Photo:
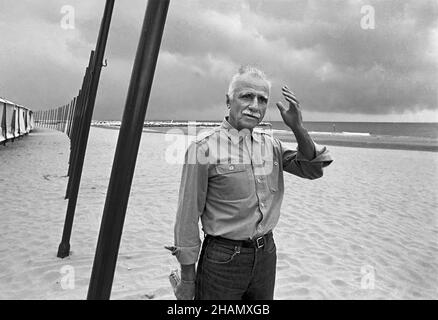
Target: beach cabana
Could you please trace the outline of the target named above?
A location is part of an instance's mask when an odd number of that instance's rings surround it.
[[[25,109],[23,106],[18,106],[17,104],[18,118],[18,132],[20,136],[25,134],[27,132],[26,128],[25,115],[26,110]]]
[[[27,120],[28,128],[28,132],[31,132],[34,128],[35,127],[34,120],[34,114],[31,110],[27,109],[27,116],[28,122]]]
[[[5,103],[0,98],[0,142],[2,142],[6,140],[6,117],[5,119],[6,108]]]
[[[19,124],[18,107],[15,105],[13,105],[13,110],[12,125],[13,135],[15,138],[19,137]]]
[[[30,132],[34,127],[33,112],[24,106],[18,105],[10,101],[0,97],[0,142],[7,140],[13,139],[26,134]]]
[[[15,137],[14,134],[15,130],[14,111],[15,107],[13,103],[7,100],[3,99],[0,100],[3,104],[3,113],[5,129],[5,136],[6,140],[12,139]]]

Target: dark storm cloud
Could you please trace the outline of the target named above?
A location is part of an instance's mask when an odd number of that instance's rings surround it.
[[[317,1],[193,1],[171,1],[147,117],[161,119],[167,118],[220,119],[225,111],[224,102],[229,79],[240,64],[257,64],[273,79],[271,111],[274,118],[278,116],[272,106],[280,97],[279,88],[286,83],[294,89],[307,111],[329,113],[362,114],[382,114],[437,110],[437,94],[436,89],[438,42],[437,7],[434,1]],[[76,10],[76,30],[64,31],[59,26],[61,5],[56,1],[39,2],[2,0],[0,15],[4,24],[9,24],[4,49],[16,52],[12,58],[4,50],[0,62],[1,72],[12,81],[0,82],[0,88],[8,97],[37,108],[47,104],[63,104],[79,87],[90,50],[94,48],[104,3],[76,1],[70,3]],[[103,72],[96,105],[95,118],[120,118],[123,107],[145,7],[143,0],[116,3],[106,56],[110,64]],[[361,7],[369,4],[375,8],[376,29],[364,31],[359,24],[363,15]],[[26,74],[28,90],[22,91],[23,83],[16,79],[16,73]],[[29,63],[20,61],[39,61],[39,67]],[[53,87],[56,92],[48,95]]]

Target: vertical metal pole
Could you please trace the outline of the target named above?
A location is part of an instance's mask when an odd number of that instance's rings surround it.
[[[140,141],[156,65],[167,13],[169,0],[149,0],[147,6],[140,39],[133,68],[123,116],[118,139],[101,225],[95,257],[90,282],[87,299],[93,300],[110,298],[116,263],[130,191]]]
[[[55,130],[59,131],[58,130],[59,116],[59,106],[56,110],[55,117],[56,117],[55,126]]]
[[[74,178],[71,184],[71,190],[69,190],[69,199],[62,239],[58,249],[58,257],[63,258],[69,255],[71,231],[75,212],[80,183],[84,160],[90,128],[91,120],[93,114],[95,101],[105,52],[115,0],[107,0],[105,6],[103,17],[100,28],[95,51],[93,67],[91,70],[91,77],[89,94],[85,95],[85,110],[83,124],[79,137],[77,162],[74,163]]]
[[[84,117],[86,106],[86,98],[89,92],[91,77],[91,70],[93,65],[94,51],[91,51],[89,65],[86,69],[82,87],[79,94],[80,99],[79,102],[79,107],[77,110],[77,117],[75,121],[74,132],[72,141],[71,146],[72,146],[70,155],[69,166],[68,174],[69,178],[66,191],[65,199],[69,198],[71,191],[71,186],[76,177],[77,168],[77,164],[79,156],[79,152],[80,138],[84,130],[85,122]]]
[[[62,107],[58,107],[57,118],[57,131],[61,131],[61,122],[62,114],[64,106],[60,106]]]
[[[68,110],[66,122],[66,131],[65,131],[68,137],[70,138],[70,133],[71,115],[73,114],[74,110],[74,106],[76,98],[77,97],[73,98],[69,107],[68,106]]]
[[[64,128],[64,132],[67,136],[68,138],[68,125],[70,114],[70,113],[72,109],[73,101],[74,101],[73,98],[67,106],[66,105],[65,121]]]
[[[67,124],[68,118],[72,103],[73,103],[73,101],[72,99],[70,103],[66,105],[65,109],[64,118],[63,132],[67,135]]]
[[[67,128],[68,135],[71,141],[71,139],[72,123],[74,114],[75,114],[76,109],[76,105],[78,98],[79,97],[75,97],[73,100],[72,105],[70,109],[70,113],[68,121],[68,130]]]
[[[63,105],[60,110],[59,126],[58,130],[62,132],[63,130],[64,125],[64,121],[65,111],[66,105]]]
[[[64,132],[65,126],[65,117],[66,109],[67,105],[63,105],[61,109],[60,118],[60,122],[59,131]]]
[[[89,85],[89,71],[93,63],[94,51],[91,51],[90,53],[88,66],[85,71],[82,84],[77,98],[78,102],[78,106],[75,110],[72,120],[72,134],[70,140],[70,147],[69,164],[67,176],[69,177],[66,190],[65,199],[69,198],[75,163],[77,156],[78,142],[80,130],[81,125],[83,116],[82,115],[83,111],[84,103],[83,104],[86,89]]]

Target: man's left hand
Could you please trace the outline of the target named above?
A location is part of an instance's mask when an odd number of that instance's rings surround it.
[[[303,123],[302,122],[302,118],[300,106],[298,101],[294,93],[285,85],[282,89],[282,93],[284,97],[289,103],[289,108],[287,108],[280,102],[275,103],[280,111],[282,117],[285,124],[293,130],[302,127]]]

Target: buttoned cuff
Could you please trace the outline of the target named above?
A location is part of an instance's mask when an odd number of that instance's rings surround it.
[[[174,255],[177,259],[180,264],[185,265],[189,265],[194,264],[197,262],[200,249],[200,246],[188,247],[184,247],[174,246],[172,249],[172,255]]]
[[[306,159],[302,153],[298,150],[296,157],[296,160],[302,162],[316,163],[323,162],[322,166],[324,167],[329,165],[333,160],[328,150],[325,146],[322,146],[314,142],[316,156],[311,160]]]

